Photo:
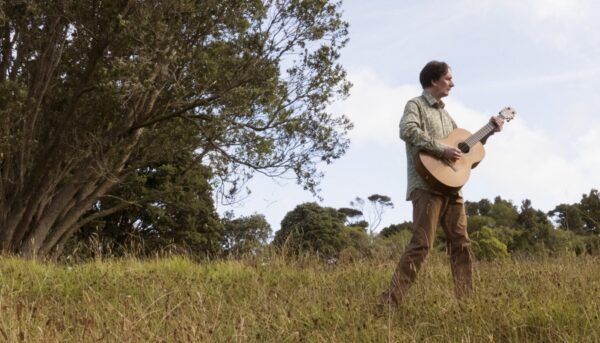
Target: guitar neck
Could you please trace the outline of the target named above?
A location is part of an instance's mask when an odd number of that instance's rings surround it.
[[[465,142],[469,147],[473,147],[477,142],[479,142],[491,133],[495,128],[494,124],[493,124],[489,122],[479,130],[470,136]]]
[[[490,121],[476,132],[463,142],[468,145],[469,148],[472,148],[476,143],[480,142],[496,129],[496,127],[492,121]],[[504,107],[499,113],[496,119],[503,119],[509,121],[513,119],[516,115],[516,111],[511,107]]]

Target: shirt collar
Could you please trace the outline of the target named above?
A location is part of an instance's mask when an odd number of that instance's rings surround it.
[[[429,105],[435,108],[442,108],[442,110],[445,106],[445,104],[441,99],[439,100],[438,100],[430,94],[427,90],[423,90],[422,96],[423,96]]]

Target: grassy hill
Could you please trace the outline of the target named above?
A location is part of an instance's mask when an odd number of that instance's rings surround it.
[[[72,265],[37,262],[8,257],[0,258],[0,340],[34,342],[44,341],[100,342],[266,342],[430,342],[600,342],[600,259],[589,257],[526,260],[476,264],[476,296],[459,302],[454,299],[449,267],[443,254],[435,251],[428,259],[409,297],[402,307],[378,318],[372,314],[373,302],[389,280],[395,261],[369,261],[328,265],[309,258],[287,260],[279,256],[198,263],[179,257],[159,258],[152,260],[104,260]]]

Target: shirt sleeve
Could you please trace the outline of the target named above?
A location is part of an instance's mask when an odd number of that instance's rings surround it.
[[[438,157],[442,157],[445,147],[445,146],[437,142],[423,130],[424,125],[421,118],[419,106],[411,99],[406,105],[400,124],[400,138],[406,142],[414,146],[420,150],[423,150]]]

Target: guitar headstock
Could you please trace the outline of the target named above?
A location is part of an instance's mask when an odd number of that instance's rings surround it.
[[[516,111],[514,108],[510,107],[505,107],[499,112],[499,116],[506,120],[508,122],[512,120],[516,115]]]

